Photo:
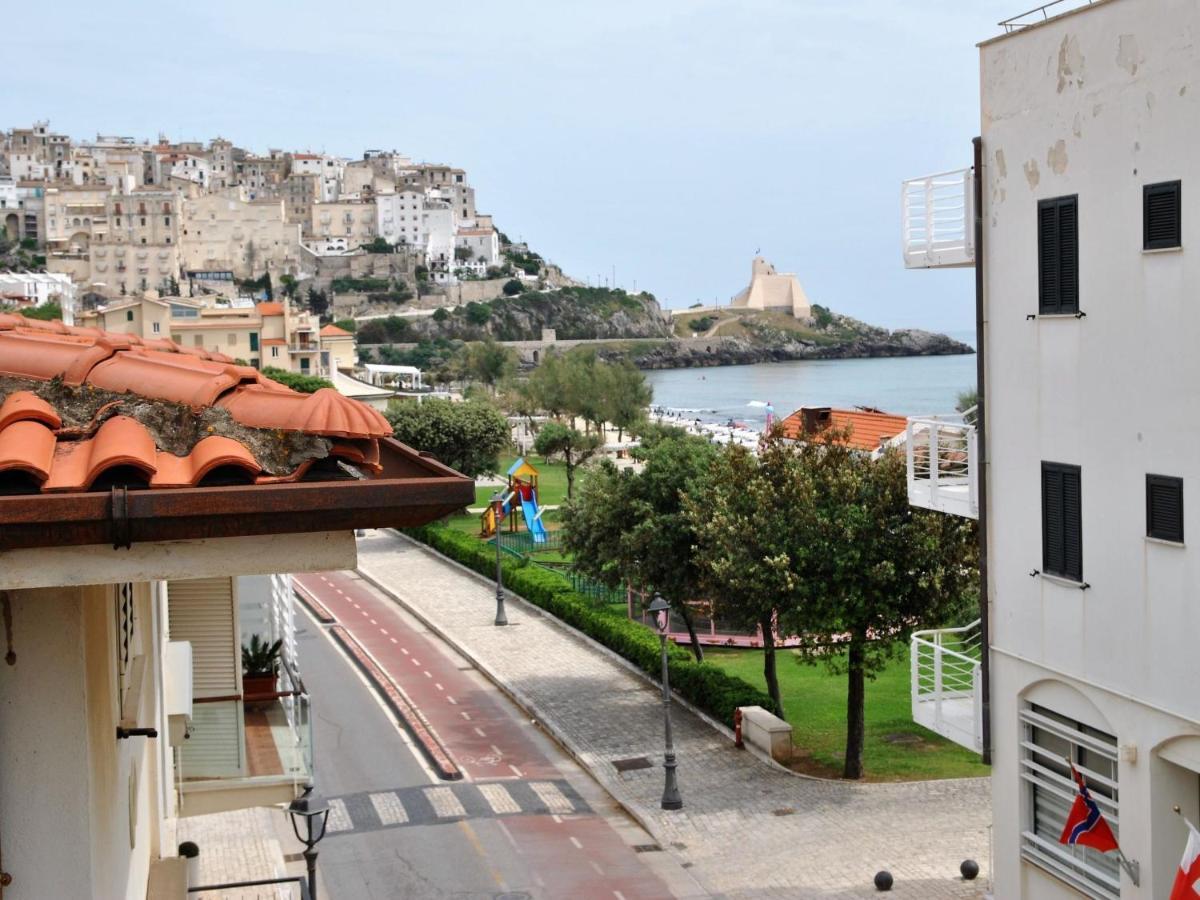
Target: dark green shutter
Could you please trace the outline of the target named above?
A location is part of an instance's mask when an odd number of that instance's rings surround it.
[[[1181,233],[1181,181],[1175,181],[1144,186],[1144,249],[1158,249],[1174,248],[1182,246]]]
[[[1079,467],[1053,463],[1042,463],[1042,504],[1043,572],[1082,581],[1081,479]]]
[[[1147,536],[1177,542],[1184,542],[1183,506],[1183,482],[1181,478],[1157,475],[1146,475],[1147,503]]]
[[[1039,315],[1074,314],[1079,308],[1078,223],[1077,196],[1044,199],[1038,203],[1038,231]]]
[[[1039,202],[1038,207],[1039,300],[1039,314],[1054,314],[1058,312],[1058,222],[1057,207],[1053,200]]]

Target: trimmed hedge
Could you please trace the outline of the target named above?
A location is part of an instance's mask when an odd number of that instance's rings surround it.
[[[661,643],[656,634],[642,624],[596,610],[587,597],[573,591],[570,582],[564,575],[506,557],[501,562],[504,585],[515,593],[617,653],[654,678],[661,678]],[[708,663],[697,663],[689,651],[669,642],[668,653],[670,677],[673,690],[709,715],[731,727],[736,707],[756,705],[778,713],[769,696],[746,682]],[[468,534],[435,525],[403,530],[408,535],[485,577],[495,578],[495,549]]]

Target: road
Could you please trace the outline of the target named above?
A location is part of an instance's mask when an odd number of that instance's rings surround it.
[[[297,577],[420,709],[465,776],[460,781],[441,781],[369,683],[317,621],[306,614],[297,618],[301,669],[314,703],[316,785],[331,804],[328,838],[320,845],[320,871],[326,897],[342,900],[385,898],[608,898],[615,900],[703,895],[691,877],[612,801],[608,794],[494,686],[435,635],[352,572]]]

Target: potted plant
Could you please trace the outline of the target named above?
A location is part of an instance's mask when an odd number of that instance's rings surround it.
[[[276,690],[276,684],[282,640],[270,643],[256,634],[251,636],[250,643],[242,645],[243,689],[243,697],[247,700],[253,700],[256,696],[273,694]]]

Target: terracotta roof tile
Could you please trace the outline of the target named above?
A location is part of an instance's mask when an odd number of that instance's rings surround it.
[[[284,308],[282,303],[276,302],[264,302],[256,305],[256,310],[259,315],[264,317],[273,316],[280,316],[284,315]]]
[[[820,422],[813,425],[817,430],[833,429],[848,432],[847,444],[855,449],[871,452],[878,450],[883,442],[890,440],[906,432],[907,422],[905,417],[876,411],[846,410],[827,408],[801,408],[781,421],[785,437],[792,440],[802,440],[805,433],[804,421],[806,409],[813,419],[820,418]]]
[[[327,324],[321,328],[319,333],[321,337],[354,337],[353,333],[339,327],[333,324]]]
[[[9,395],[0,406],[0,431],[16,421],[33,421],[40,422],[52,429],[61,428],[61,418],[51,405],[30,391],[16,391]]]
[[[266,338],[261,341],[262,344],[267,346],[278,345],[287,345],[286,339],[280,338]]]
[[[66,412],[54,406],[57,388],[16,390],[0,398],[0,477],[0,494],[30,491],[87,491],[105,485],[105,473],[154,489],[204,486],[203,481],[217,473],[218,482],[267,484],[296,481],[310,475],[322,452],[328,459],[343,460],[370,474],[381,474],[379,439],[391,434],[390,425],[376,410],[329,389],[303,395],[217,353],[187,352],[168,339],[147,340],[0,313],[0,373],[38,383],[60,378],[69,394],[84,398],[89,387],[120,396],[128,394],[190,406],[197,417],[213,406],[226,408],[238,426],[332,438],[331,444],[309,443],[288,469],[280,469],[280,457],[273,458],[268,471],[244,439],[263,449],[263,439],[230,427],[229,434],[213,433],[195,442],[182,457],[156,446],[153,431],[127,411],[139,408],[99,395],[92,407],[73,407],[68,428]],[[322,480],[332,476],[327,465],[318,470]],[[283,439],[272,434],[269,447]]]

